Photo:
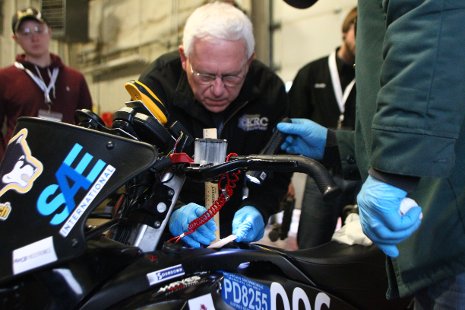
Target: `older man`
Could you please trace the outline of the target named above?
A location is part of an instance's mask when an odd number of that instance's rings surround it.
[[[171,118],[180,121],[193,137],[202,138],[204,128],[216,128],[218,137],[228,141],[228,152],[234,152],[240,155],[257,154],[265,146],[276,124],[287,115],[288,105],[285,89],[282,80],[266,66],[254,59],[254,40],[251,22],[244,13],[230,4],[217,2],[207,4],[195,10],[186,22],[182,44],[177,52],[173,52],[163,55],[154,61],[146,71],[138,79],[146,85],[164,102]],[[259,240],[263,235],[265,224],[269,216],[279,210],[279,203],[286,192],[290,175],[276,174],[272,181],[260,187],[247,189],[242,176],[234,194],[222,209],[220,216],[220,232],[223,237],[232,232],[238,236],[237,240],[247,242]],[[187,225],[204,211],[204,189],[202,184],[188,183],[181,194],[181,200],[188,203],[174,212],[170,224],[171,234],[178,235],[187,230]],[[214,238],[214,225],[210,223],[183,239],[190,245],[196,247],[209,244]],[[193,154],[193,148],[187,151]]]

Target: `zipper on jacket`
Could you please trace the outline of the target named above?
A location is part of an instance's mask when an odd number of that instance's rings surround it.
[[[242,104],[227,117],[221,125],[221,128],[218,128],[218,137],[222,137],[222,133],[224,128],[229,121],[243,108],[246,106],[249,101],[247,100]]]

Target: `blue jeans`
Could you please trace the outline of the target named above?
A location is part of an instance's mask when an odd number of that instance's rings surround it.
[[[416,293],[414,300],[414,310],[424,310],[429,309],[433,310],[452,309],[465,309],[465,272],[454,277],[442,281],[436,284],[426,288]]]

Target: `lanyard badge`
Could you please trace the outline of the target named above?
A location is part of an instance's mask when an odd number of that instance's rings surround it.
[[[37,66],[35,66],[37,73],[37,75],[35,74],[30,70],[24,67],[24,65],[18,62],[15,62],[15,67],[26,72],[42,91],[44,94],[44,101],[50,106],[52,103],[50,96],[50,92],[53,88],[53,92],[55,89],[55,84],[58,76],[59,70],[59,68],[53,68],[52,73],[48,68],[48,72],[50,80],[48,86],[45,82],[41,75],[39,70],[38,70]]]

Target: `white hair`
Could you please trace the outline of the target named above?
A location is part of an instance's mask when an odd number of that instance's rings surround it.
[[[230,4],[219,2],[212,2],[198,8],[190,15],[185,24],[183,36],[183,45],[186,56],[190,55],[193,42],[196,38],[212,37],[217,39],[234,41],[243,39],[245,41],[247,52],[247,58],[251,57],[255,48],[255,43],[252,24],[248,17],[240,10]]]

